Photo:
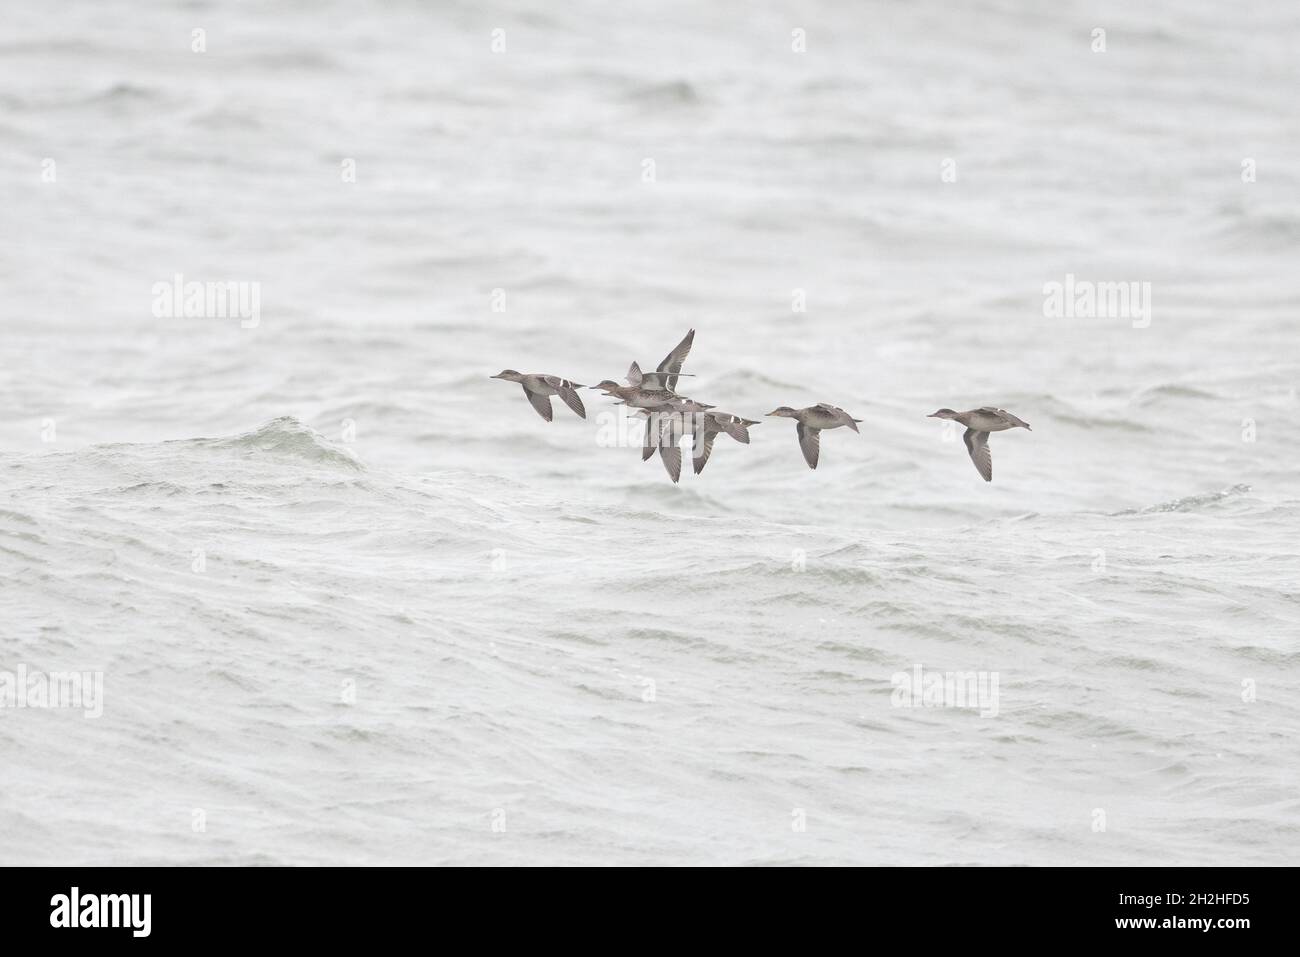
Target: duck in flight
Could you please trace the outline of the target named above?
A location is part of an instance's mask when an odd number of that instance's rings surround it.
[[[644,374],[636,361],[632,362],[626,377],[628,386],[621,386],[611,380],[606,380],[591,388],[603,391],[611,398],[618,398],[632,408],[652,411],[701,412],[714,406],[694,402],[676,393],[678,378],[689,374],[682,373],[681,369],[692,347],[695,331],[693,327],[660,363],[654,372]],[[660,444],[656,439],[654,417],[648,417],[643,445],[643,461],[649,458]],[[698,407],[693,410],[683,407],[682,403],[689,403]],[[672,471],[669,461],[665,459],[665,465]]]
[[[553,415],[550,397],[557,394],[571,410],[581,418],[586,419],[585,408],[576,390],[583,386],[557,376],[542,374],[523,374],[511,369],[507,369],[489,378],[499,379],[520,383],[531,405],[545,421],[551,422]]]
[[[691,328],[681,342],[670,351],[653,373],[643,373],[637,361],[632,363],[626,377],[628,386],[621,386],[611,380],[605,380],[591,388],[603,391],[611,397],[617,397],[635,408],[653,409],[668,405],[676,396],[676,387],[679,376],[686,375],[681,372],[681,368],[689,354],[693,341],[695,330]]]
[[[857,423],[863,421],[853,418],[841,408],[825,403],[821,403],[817,405],[798,410],[783,406],[768,414],[768,416],[796,418],[796,429],[801,450],[809,467],[816,470],[819,458],[820,431],[846,426],[858,433]]]
[[[647,418],[647,437],[643,450],[643,461],[648,459],[657,448],[667,472],[674,483],[679,481],[681,470],[680,438],[688,434],[694,436],[692,463],[696,475],[702,471],[711,453],[714,440],[719,433],[726,432],[738,443],[749,444],[748,427],[760,423],[726,413],[716,412],[713,408],[687,399],[653,412],[641,411]]]
[[[750,440],[748,428],[761,422],[721,412],[710,411],[698,418],[698,426],[694,436],[693,470],[697,475],[702,472],[710,456],[715,437],[723,431],[740,444],[749,444]]]
[[[988,482],[992,482],[992,463],[988,440],[990,433],[1020,427],[1031,430],[1030,425],[1008,411],[993,407],[983,407],[979,409],[962,412],[943,408],[928,416],[957,421],[967,427],[963,437],[971,459],[980,475]]]
[[[636,385],[621,386],[611,380],[606,380],[589,388],[602,391],[609,397],[619,399],[625,404],[633,408],[653,411],[671,409],[674,405],[693,401],[665,389],[646,389]],[[702,409],[709,409],[713,406],[703,405]]]
[[[678,378],[681,374],[681,369],[692,347],[695,330],[692,328],[661,362],[653,373],[643,373],[636,362],[632,362],[627,379],[630,385],[650,390],[665,390],[675,393]]]
[[[653,410],[666,408],[683,397],[677,396],[676,387],[682,366],[689,354],[693,341],[695,330],[691,329],[679,344],[672,349],[653,373],[643,373],[636,361],[631,364],[627,376],[628,385],[622,386],[612,380],[605,380],[590,388],[605,392],[608,396],[618,398],[633,408]],[[651,437],[647,428],[647,445]],[[706,405],[702,409],[713,408]]]

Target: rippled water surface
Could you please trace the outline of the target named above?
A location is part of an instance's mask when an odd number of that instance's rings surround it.
[[[66,709],[0,709],[0,831],[11,863],[1285,864],[1297,861],[1300,704],[1299,112],[1300,11],[1291,4],[1065,4],[741,4],[129,4],[113,0],[67,14],[15,10],[0,44],[0,349],[0,671],[102,671],[103,716]],[[594,383],[657,360],[693,326],[684,391],[761,423],[746,447],[720,437],[706,471],[673,485],[606,399],[585,390],[586,421],[559,404],[547,425],[513,385],[487,378],[506,367]],[[153,285],[184,279],[258,283],[259,321],[155,316]],[[1150,317],[1047,318],[1044,284],[1078,280],[1150,283]],[[901,706],[894,679],[917,669],[997,676],[997,708]],[[1003,405],[1034,426],[992,436],[995,482],[980,481],[959,437],[927,412]],[[826,400],[864,421],[823,435],[819,469],[804,466],[791,423],[763,413]]]

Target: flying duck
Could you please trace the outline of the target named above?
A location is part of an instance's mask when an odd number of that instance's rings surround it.
[[[819,440],[821,431],[846,426],[858,433],[857,423],[863,421],[853,418],[841,408],[825,403],[821,403],[817,405],[798,410],[783,406],[768,414],[768,416],[796,418],[796,428],[800,446],[806,461],[811,469],[816,469],[819,457]]]
[[[499,379],[520,383],[527,398],[532,406],[545,421],[551,422],[553,416],[550,396],[559,395],[566,405],[581,418],[586,419],[585,408],[576,390],[583,386],[557,376],[542,374],[523,374],[511,369],[507,369],[489,378]]]
[[[963,437],[971,459],[980,475],[988,482],[992,482],[992,463],[988,440],[990,433],[1020,427],[1031,430],[1030,425],[1008,411],[993,407],[983,407],[975,410],[959,412],[943,408],[927,416],[953,420],[967,427]]]

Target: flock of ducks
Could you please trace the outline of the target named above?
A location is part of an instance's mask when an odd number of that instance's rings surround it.
[[[684,435],[693,435],[693,467],[696,475],[702,472],[711,454],[715,438],[723,432],[739,443],[749,444],[749,427],[761,423],[730,414],[677,393],[678,378],[691,376],[680,371],[693,345],[695,330],[691,329],[653,372],[643,373],[637,361],[632,363],[626,377],[627,386],[608,379],[593,387],[647,418],[641,459],[646,461],[657,451],[673,483],[679,482],[682,467],[680,441]],[[928,416],[956,421],[967,427],[963,437],[974,466],[986,482],[992,482],[992,461],[988,441],[991,432],[1030,426],[1015,415],[993,406],[962,412],[944,408]],[[766,416],[794,418],[800,449],[809,468],[817,469],[821,432],[845,426],[858,434],[860,421],[838,407],[823,403],[805,408],[779,407]],[[553,420],[551,397],[556,395],[579,417],[586,419],[586,410],[577,390],[587,387],[558,376],[543,374],[524,374],[508,368],[491,378],[519,383],[531,405],[547,423]]]

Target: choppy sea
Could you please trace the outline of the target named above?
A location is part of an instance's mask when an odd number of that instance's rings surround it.
[[[109,0],[52,17],[44,7],[8,11],[0,55],[0,674],[98,674],[102,709],[0,706],[0,828],[6,864],[1294,864],[1300,854],[1300,272],[1300,9],[1293,4],[937,3],[164,3]],[[593,383],[657,363],[690,327],[697,330],[682,391],[761,422],[747,447],[720,437],[705,473],[672,484],[609,401],[587,390],[585,422],[558,403],[549,425],[496,373],[506,367]],[[928,412],[1005,406],[1034,427],[993,435],[994,482],[980,481],[956,433]],[[159,314],[156,288],[175,279],[256,288],[257,316]],[[1051,315],[1046,287],[1068,282],[1138,284],[1129,314]],[[843,406],[864,424],[823,434],[819,469],[804,466],[791,423],[763,413],[820,402]],[[941,683],[972,674],[994,698],[959,702]]]

